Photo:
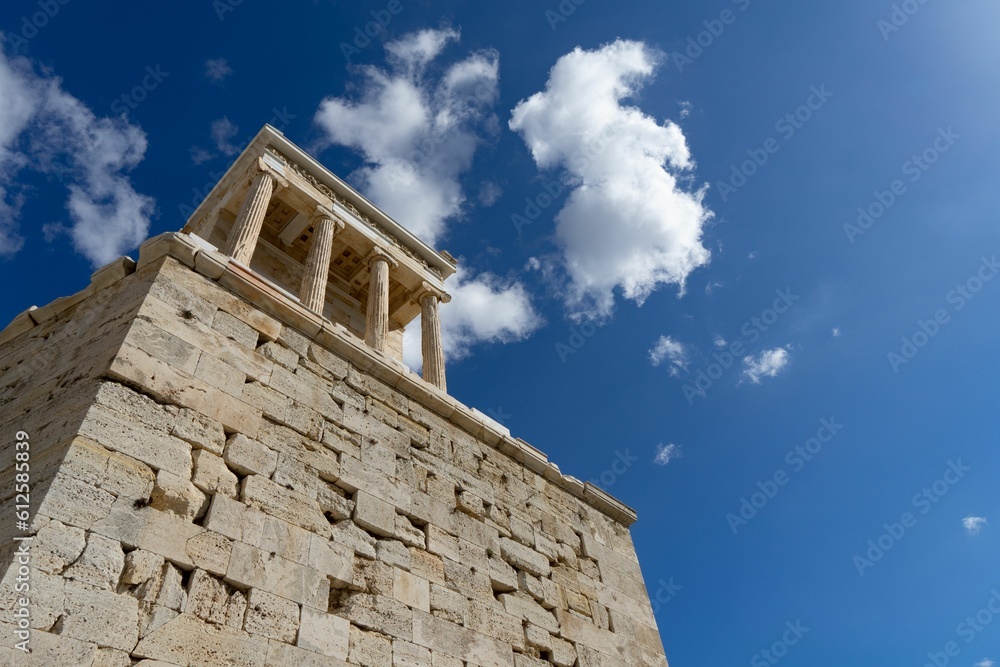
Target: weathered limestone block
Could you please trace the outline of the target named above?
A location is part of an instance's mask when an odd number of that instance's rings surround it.
[[[185,550],[195,566],[206,570],[218,576],[223,576],[228,570],[228,566],[233,547],[233,541],[220,534],[209,531],[203,531],[189,538],[186,543]]]
[[[308,359],[322,368],[333,380],[343,380],[347,375],[349,366],[347,362],[324,348],[314,343],[310,342],[308,347],[307,354]]]
[[[262,356],[292,371],[297,367],[299,361],[299,357],[298,353],[291,349],[273,341],[268,341],[258,347],[257,350]]]
[[[309,534],[308,565],[328,578],[337,587],[349,586],[353,583],[354,561],[353,549],[313,534]]]
[[[414,609],[418,609],[426,612],[430,612],[430,581],[398,568],[393,568],[393,597],[398,601]]]
[[[216,313],[212,327],[227,337],[245,347],[253,349],[257,348],[258,336],[258,332],[251,327],[235,317],[224,311],[221,310]]]
[[[401,514],[397,514],[395,518],[395,528],[394,537],[408,546],[423,549],[426,547],[426,535],[422,530],[413,525],[409,518]]]
[[[349,619],[351,623],[364,629],[375,631],[395,637],[409,640],[412,636],[413,613],[411,609],[400,602],[389,597],[364,593],[351,594],[338,613]]]
[[[290,490],[295,491],[311,498],[317,498],[320,487],[326,483],[320,479],[317,469],[286,453],[278,455],[278,462],[272,477],[274,482]]]
[[[313,608],[323,610],[327,609],[329,594],[329,583],[326,577],[317,570],[266,552],[241,542],[235,542],[225,579],[235,586],[248,588],[253,587]]]
[[[204,521],[204,525],[208,530],[251,545],[257,546],[261,545],[266,515],[259,510],[220,494],[216,494],[212,500]]]
[[[367,632],[351,624],[349,642],[349,663],[363,667],[392,667],[392,645],[390,638],[375,632]]]
[[[514,661],[515,667],[549,667],[552,663],[547,662],[526,654],[514,653]]]
[[[548,577],[551,571],[550,564],[548,558],[521,544],[505,538],[500,538],[500,549],[502,558],[516,568],[523,570],[540,577]]]
[[[121,583],[130,586],[136,586],[144,583],[157,576],[162,570],[164,563],[164,559],[161,555],[140,549],[136,549],[125,555]]]
[[[508,592],[517,590],[520,586],[519,573],[506,562],[497,555],[489,551],[488,556],[487,572],[494,592]]]
[[[404,640],[393,639],[392,643],[393,657],[392,667],[424,667],[430,665],[432,660],[431,652],[425,648]]]
[[[62,619],[60,634],[76,639],[127,651],[131,651],[138,640],[138,602],[132,597],[125,595],[119,595],[112,591],[97,588],[81,582],[67,581],[65,585],[65,614]]]
[[[351,667],[345,662],[337,658],[325,656],[313,651],[286,644],[273,640],[268,641],[268,652],[266,658],[266,667],[284,667],[291,665],[298,667]]]
[[[149,466],[128,456],[107,449],[89,438],[77,437],[73,441],[63,458],[59,467],[60,472],[121,498],[134,499],[145,499],[149,497],[155,481],[155,473]]]
[[[291,404],[292,399],[260,382],[251,382],[244,385],[243,400],[256,409],[261,410],[265,418],[282,423]]]
[[[230,628],[207,623],[190,614],[181,614],[142,639],[132,653],[133,657],[149,658],[184,667],[264,667],[268,648],[268,639]]]
[[[513,652],[511,647],[493,638],[422,612],[415,611],[413,621],[413,643],[429,648],[433,652],[440,652],[446,655],[485,667],[513,667]]]
[[[395,532],[395,510],[392,505],[362,490],[358,490],[354,496],[355,507],[353,519],[358,525],[372,533],[385,537],[393,537]]]
[[[483,499],[468,491],[460,491],[456,496],[457,506],[459,510],[481,521],[484,517]]]
[[[238,480],[236,476],[227,466],[223,458],[206,450],[199,449],[193,452],[193,463],[194,467],[192,479],[192,483],[199,489],[210,495],[221,493],[236,498],[238,491]]]
[[[79,433],[110,449],[143,462],[157,470],[165,470],[178,476],[189,478],[191,470],[191,445],[183,440],[134,422],[129,422],[102,406],[96,405],[88,412]]]
[[[575,647],[572,643],[556,637],[552,637],[551,641],[552,645],[550,656],[551,661],[558,667],[575,667],[577,658],[577,652]]]
[[[245,503],[277,518],[282,519],[323,536],[329,537],[331,532],[329,523],[323,515],[316,500],[302,494],[287,489],[259,475],[250,475],[242,481],[241,498]]]
[[[419,549],[410,548],[411,560],[410,572],[423,577],[434,583],[444,585],[447,583],[446,579],[444,561],[441,557],[435,555]]]
[[[94,523],[108,516],[115,500],[114,495],[58,472],[49,490],[40,503],[37,513],[73,526],[89,530]]]
[[[507,614],[494,600],[482,601],[474,599],[470,601],[466,627],[480,633],[498,640],[519,650],[523,650],[525,646],[524,632],[521,618]]]
[[[86,547],[78,559],[63,572],[63,576],[69,579],[89,584],[97,588],[114,590],[124,568],[125,556],[120,543],[97,534],[92,533],[88,537]]]
[[[520,592],[511,594],[500,594],[497,599],[503,604],[506,613],[542,627],[552,633],[559,633],[560,625],[555,616],[525,594]]]
[[[106,648],[99,648],[96,653],[92,667],[131,667],[132,662],[128,652],[116,649]]]
[[[375,543],[377,539],[350,520],[343,520],[333,525],[331,529],[331,539],[336,543],[352,549],[356,555],[369,559],[376,559]]]
[[[80,528],[68,526],[57,520],[47,521],[37,533],[31,547],[32,565],[42,571],[51,574],[59,574],[79,557],[86,545],[85,531]]]
[[[220,625],[227,625],[238,628],[242,627],[242,614],[235,626],[229,622],[231,614],[230,601],[231,593],[223,582],[205,571],[197,568],[192,575],[183,612],[189,614],[193,614],[203,620]]]
[[[230,437],[226,445],[223,458],[226,464],[233,470],[242,475],[259,475],[269,478],[276,468],[278,455],[264,445],[241,434],[237,433]]]
[[[289,600],[255,588],[250,590],[244,622],[244,629],[251,634],[263,636],[287,643],[294,643],[299,623],[300,610],[297,604]]]
[[[197,447],[218,455],[222,454],[226,438],[221,424],[193,410],[186,408],[181,408],[171,431],[172,435]]]
[[[101,383],[94,400],[98,404],[108,407],[127,421],[144,425],[160,432],[169,433],[175,424],[177,409],[172,406],[164,406],[157,403],[148,397],[116,382],[106,381]]]
[[[0,662],[4,667],[13,666],[47,667],[58,665],[92,665],[97,655],[97,646],[93,643],[81,641],[66,636],[49,632],[33,631],[31,638],[31,653],[27,657],[23,652],[13,649],[0,649]],[[5,623],[0,623],[0,631],[13,638],[15,626]]]
[[[432,614],[455,624],[464,625],[468,614],[469,602],[465,596],[444,586],[434,583],[430,583],[430,610]]]
[[[187,520],[191,521],[200,516],[207,510],[209,502],[208,496],[200,490],[186,477],[180,477],[161,469],[157,474],[156,481],[150,500],[150,506],[155,509],[172,513]]]
[[[159,554],[185,567],[193,567],[195,563],[187,548],[190,539],[202,533],[204,529],[172,513],[162,512],[149,507],[138,509],[131,503],[119,503],[114,505],[107,517],[93,524],[91,531],[120,542],[127,548],[139,548]]]
[[[317,500],[324,515],[331,521],[341,521],[345,519],[349,519],[352,515],[354,510],[354,505],[353,501],[345,497],[343,491],[330,484],[322,484],[317,491]]]
[[[410,567],[411,558],[409,549],[400,541],[392,539],[381,539],[376,544],[376,553],[378,560],[387,564],[409,571]]]
[[[347,619],[323,612],[304,607],[302,611],[296,646],[330,657],[344,660],[348,658],[350,633],[350,623]]]

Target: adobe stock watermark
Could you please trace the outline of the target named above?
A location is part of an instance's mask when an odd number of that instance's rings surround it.
[[[668,59],[675,64],[679,72],[683,72],[685,68],[703,55],[707,49],[711,48],[722,35],[728,26],[734,24],[740,14],[727,7],[721,11],[717,17],[706,19],[701,22],[705,29],[687,39],[686,45],[682,52],[675,51],[668,54]],[[739,12],[743,12],[751,6],[753,0],[732,0],[732,4],[736,5]]]
[[[780,638],[774,642],[767,648],[760,651],[750,658],[750,667],[765,667],[776,664],[789,653],[790,648],[798,644],[810,628],[803,626],[800,619],[793,622],[788,620],[785,624],[785,629]]]
[[[902,367],[910,363],[929,342],[941,332],[942,328],[951,322],[951,313],[962,311],[1000,271],[1000,266],[995,254],[990,258],[982,257],[980,266],[973,275],[947,292],[944,299],[951,307],[951,312],[947,308],[938,308],[928,320],[918,319],[913,333],[902,337],[899,349],[887,352],[887,360],[894,373],[898,373]]]
[[[59,13],[62,7],[68,4],[72,0],[39,0],[37,4],[39,10],[29,14],[25,14],[21,19],[20,30],[16,32],[11,31],[5,35],[13,53],[20,55],[26,55],[30,41],[36,37]]]
[[[628,449],[615,451],[615,456],[610,466],[600,473],[597,477],[590,480],[590,483],[605,490],[610,489],[619,479],[622,476],[630,470],[634,463],[638,461],[638,457],[631,455]]]
[[[657,614],[663,605],[665,605],[672,601],[683,588],[683,586],[676,584],[672,577],[665,580],[660,578],[657,582],[658,586],[654,594],[650,596],[650,600],[653,614]]]
[[[917,512],[906,511],[901,514],[898,520],[883,524],[883,531],[878,537],[868,540],[865,552],[853,556],[853,563],[861,577],[865,576],[866,571],[882,560],[889,551],[913,528],[917,525],[921,516],[925,515],[946,496],[950,489],[962,479],[972,468],[962,464],[961,459],[954,461],[948,461],[946,469],[940,479],[925,487],[911,498],[911,504]]]
[[[590,321],[584,321],[580,324],[569,327],[570,336],[565,342],[556,342],[555,347],[556,354],[564,365],[570,356],[583,348],[587,341],[597,333],[598,327]]]
[[[351,63],[353,57],[359,54],[365,49],[372,44],[372,40],[383,34],[394,18],[403,12],[404,7],[402,0],[389,0],[382,9],[369,11],[372,20],[360,25],[356,25],[352,34],[353,40],[349,43],[343,41],[338,45],[346,62]]]
[[[968,616],[956,626],[955,632],[965,645],[971,644],[1000,614],[1000,590],[993,588],[990,592],[991,596],[984,605],[974,614]],[[922,667],[948,667],[954,658],[958,657],[963,649],[957,641],[952,640],[947,642],[940,651],[927,652],[927,661]],[[978,664],[988,664],[984,662]]]
[[[765,166],[772,156],[780,151],[782,145],[778,138],[768,137],[759,148],[747,149],[748,158],[737,164],[732,164],[728,180],[717,181],[716,185],[724,202],[746,184],[759,170]],[[795,136],[834,95],[823,83],[822,85],[810,87],[810,93],[805,102],[792,111],[787,113],[776,121],[774,128],[782,140],[787,142]]]
[[[158,63],[155,67],[149,65],[145,69],[145,75],[138,84],[111,103],[111,110],[120,115],[127,115],[129,110],[135,110],[139,104],[146,100],[150,93],[155,90],[169,76],[169,72],[163,72]]]
[[[876,23],[876,26],[880,32],[884,41],[888,42],[891,36],[903,27],[908,24],[912,17],[916,15],[922,7],[929,0],[903,0],[903,2],[893,4],[888,18],[879,19]]]
[[[220,22],[224,22],[227,14],[232,12],[243,3],[243,0],[213,0],[212,6],[215,11]]]
[[[857,208],[858,216],[854,224],[845,222],[843,229],[848,241],[853,244],[857,238],[865,234],[908,191],[906,183],[901,179],[895,179],[889,185],[887,190],[876,190],[873,194],[873,198],[868,204]],[[938,128],[936,137],[930,145],[904,162],[901,168],[902,175],[911,183],[917,183],[931,167],[938,162],[942,154],[948,152],[961,136],[955,133],[949,125],[948,129]]]
[[[707,391],[731,369],[748,352],[747,345],[755,343],[801,298],[792,293],[790,288],[775,290],[776,297],[770,306],[745,322],[740,329],[742,338],[736,339],[722,348],[713,351],[712,356],[714,360],[705,367],[700,368],[688,377],[693,377],[694,383],[687,382],[682,386],[682,391],[689,404],[693,405],[695,397],[707,398]]]
[[[511,214],[511,222],[520,237],[523,227],[532,225],[541,215],[541,214],[560,198],[563,193],[571,188],[557,178],[543,182],[542,188],[534,195],[525,198],[523,212]],[[574,173],[582,173],[592,161],[604,153],[616,137],[622,134],[623,129],[619,124],[606,126],[599,134],[584,141],[582,145],[569,156],[567,163]]]
[[[586,0],[561,0],[555,10],[545,10],[544,15],[552,31],[556,31],[560,24],[567,21],[575,12],[577,8],[586,2]]]
[[[835,417],[821,419],[816,434],[788,451],[783,459],[790,472],[783,467],[778,468],[774,473],[756,484],[758,490],[747,496],[741,497],[738,510],[727,514],[725,518],[733,534],[736,535],[739,529],[745,526],[758,515],[791,479],[791,474],[800,472],[823,451],[824,446],[832,441],[837,434],[843,429],[844,425],[837,422]]]

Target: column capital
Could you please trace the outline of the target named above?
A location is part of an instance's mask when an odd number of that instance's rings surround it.
[[[450,294],[438,289],[424,280],[414,294],[415,301],[419,304],[427,297],[433,297],[442,303],[446,303],[450,302],[452,298]]]
[[[398,263],[385,248],[376,245],[365,258],[365,264],[371,267],[371,263],[380,259],[386,261],[391,269],[398,267]]]
[[[273,187],[276,192],[278,189],[288,187],[288,183],[283,174],[279,173],[274,167],[266,162],[263,157],[259,157],[253,165],[249,169],[247,175],[248,180],[252,180],[260,174],[264,174],[270,177],[273,181]]]
[[[314,225],[324,219],[329,220],[333,223],[333,233],[336,234],[342,232],[346,226],[344,221],[332,211],[323,205],[317,205],[311,216],[311,221]]]

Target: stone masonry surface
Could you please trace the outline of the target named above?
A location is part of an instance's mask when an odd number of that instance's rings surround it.
[[[5,432],[28,431],[32,441],[31,655],[15,649],[12,526],[7,518],[0,533],[0,666],[170,667],[345,667],[529,667],[666,666],[664,654],[628,527],[635,513],[599,490],[562,474],[538,452],[340,330],[326,326],[213,251],[174,233],[144,243],[137,265],[125,258],[96,272],[87,291],[21,315],[0,336],[0,422]],[[3,441],[1,498],[13,507],[13,444]]]

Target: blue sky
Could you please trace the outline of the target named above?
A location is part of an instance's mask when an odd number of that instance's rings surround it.
[[[671,665],[788,664],[909,664],[989,665],[1000,658],[1000,618],[986,610],[1000,584],[996,375],[1000,305],[998,205],[1000,6],[990,0],[814,3],[716,2],[463,2],[265,3],[231,0],[177,5],[10,0],[0,8],[0,275],[9,286],[0,300],[0,320],[84,287],[93,265],[133,249],[145,236],[181,228],[190,208],[264,122],[270,122],[409,226],[462,259],[454,301],[442,311],[450,350],[449,390],[463,402],[489,412],[578,478],[596,480],[640,513],[633,532]],[[374,13],[388,24],[351,47]]]

